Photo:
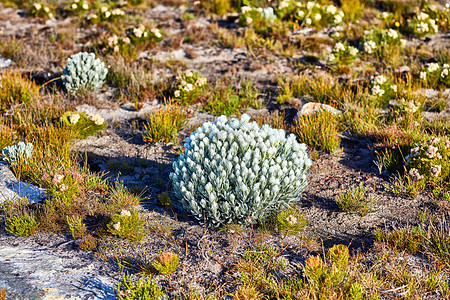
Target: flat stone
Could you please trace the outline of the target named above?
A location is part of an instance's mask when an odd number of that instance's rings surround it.
[[[30,184],[18,181],[14,175],[6,162],[0,160],[0,203],[3,203],[7,201],[16,201],[20,198],[26,198],[29,202],[31,204],[39,202],[46,198],[46,194],[44,190],[40,188]]]
[[[4,68],[6,68],[12,65],[12,63],[11,59],[7,59],[0,55],[0,70]]]
[[[328,111],[337,115],[342,114],[341,110],[336,109],[329,105],[320,103],[314,103],[310,102],[303,105],[298,112],[298,114],[305,115],[318,112],[324,110]]]
[[[29,246],[24,245],[14,246],[0,244],[0,288],[6,288],[6,299],[116,299],[113,288],[114,280],[106,274],[102,274],[101,269],[105,269],[102,262],[94,260],[91,254],[87,252],[69,251],[56,248]]]

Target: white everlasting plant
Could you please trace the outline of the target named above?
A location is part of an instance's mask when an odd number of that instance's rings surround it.
[[[173,164],[173,171],[170,175],[173,185],[175,195],[180,199],[183,207],[199,220],[213,226],[218,226],[229,223],[253,223],[261,220],[298,201],[307,184],[307,170],[311,165],[311,161],[307,155],[305,144],[299,144],[293,134],[287,136],[283,129],[274,129],[267,125],[260,126],[255,122],[249,122],[250,116],[243,114],[241,120],[235,119],[228,121],[226,116],[221,116],[214,122],[206,122],[186,139],[185,145],[185,153],[178,158]]]
[[[108,71],[104,64],[100,59],[96,59],[94,53],[81,52],[77,54],[72,55],[63,71],[62,80],[68,92],[74,94],[83,89],[95,91],[102,87],[105,81]]]

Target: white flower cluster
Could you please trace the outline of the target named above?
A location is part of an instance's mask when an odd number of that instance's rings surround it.
[[[211,225],[216,226],[233,222],[244,223],[248,220],[259,221],[299,200],[300,195],[307,185],[307,171],[311,164],[306,152],[306,146],[297,142],[294,135],[287,136],[284,130],[274,129],[267,125],[259,127],[256,122],[249,122],[250,116],[243,114],[241,120],[233,119],[228,122],[225,116],[220,117],[214,122],[207,122],[188,137],[185,143],[185,154],[180,156],[177,161],[173,163],[173,171],[170,175],[175,194],[181,201],[184,208],[200,221],[205,221]]]
[[[263,8],[259,7],[257,8],[253,8],[249,6],[242,6],[241,8],[241,12],[245,19],[245,23],[249,26],[253,22],[255,17],[259,17],[269,22],[274,22],[277,18],[272,7]]]
[[[77,114],[73,114],[69,116],[69,121],[71,124],[75,124],[79,121],[80,117],[80,115],[76,113]]]
[[[188,93],[193,91],[198,88],[202,89],[206,86],[207,82],[207,78],[203,77],[198,73],[193,73],[192,71],[188,70],[176,78],[179,80],[179,85],[177,90],[175,90],[174,95],[176,98],[181,96],[183,91],[184,92]]]
[[[434,34],[438,33],[439,29],[438,25],[437,24],[437,20],[431,18],[428,14],[423,12],[419,12],[413,19],[408,22],[412,23],[410,24],[413,28],[415,34],[419,36],[425,36],[429,34]]]
[[[397,85],[392,85],[388,84],[388,82],[387,78],[383,75],[378,75],[373,77],[371,81],[372,85],[372,89],[371,90],[373,95],[378,97],[382,97],[388,90],[392,90],[393,92],[397,92]]]
[[[62,78],[64,85],[68,91],[73,94],[77,92],[81,89],[93,90],[97,90],[102,87],[105,81],[108,70],[100,59],[96,59],[94,53],[81,52],[70,57],[66,66],[63,70]]]
[[[18,163],[23,159],[27,160],[31,158],[34,148],[33,144],[29,143],[20,142],[16,145],[10,146],[4,148],[1,153],[3,157],[3,159],[11,165]]]
[[[89,4],[87,1],[73,0],[72,3],[69,4],[69,8],[74,11],[77,10],[82,10],[86,11],[90,9]]]
[[[448,64],[443,64],[442,66],[438,63],[427,63],[422,69],[419,74],[420,79],[424,81],[434,81],[437,83],[439,82],[444,84],[445,85],[450,86],[450,65]]]
[[[353,59],[357,56],[359,52],[358,49],[352,46],[345,44],[341,42],[337,42],[328,57],[328,61],[333,62],[338,60]]]
[[[100,8],[100,16],[104,19],[108,19],[111,17],[115,17],[124,16],[125,14],[126,13],[122,10],[118,8],[112,9],[112,10],[109,8],[105,6],[104,6]]]
[[[44,4],[40,3],[33,3],[32,10],[33,8],[33,14],[38,15],[47,15],[50,19],[54,18],[54,17],[53,13],[50,12],[50,8]]]
[[[307,25],[311,25],[325,18],[330,23],[336,25],[342,23],[345,13],[341,10],[338,11],[337,7],[333,5],[322,6],[317,3],[309,1],[305,5],[300,2],[296,2],[295,4],[299,9],[296,15]]]
[[[98,114],[87,114],[88,119],[92,121],[96,125],[103,125],[104,123],[104,119]]]
[[[364,52],[368,54],[388,52],[399,46],[404,48],[406,40],[401,39],[401,35],[397,30],[391,29],[377,29],[379,28],[365,31],[362,39],[363,43],[363,48]]]

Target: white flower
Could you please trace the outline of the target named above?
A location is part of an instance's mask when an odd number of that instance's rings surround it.
[[[53,179],[53,182],[51,183],[57,184],[61,182],[64,178],[64,175],[60,174],[56,174]]]
[[[50,11],[48,7],[45,6],[44,9],[45,12],[48,13]]]
[[[376,50],[376,43],[374,41],[370,40],[364,43],[364,51],[369,54],[372,54],[374,50],[375,48]]]
[[[343,18],[340,14],[336,14],[334,17],[334,23],[336,24],[340,24],[342,22]]]
[[[185,76],[188,77],[192,77],[193,75],[192,71],[188,70],[185,72]]]
[[[207,80],[206,78],[198,78],[195,83],[196,85],[201,87],[202,86],[206,84]]]
[[[335,61],[336,58],[335,57],[333,53],[331,53],[329,54],[327,59],[330,61]]]
[[[417,31],[420,33],[424,32],[428,32],[429,31],[429,27],[427,23],[422,22],[418,24],[417,27]]]
[[[281,1],[279,4],[278,9],[281,10],[289,6],[289,2],[287,1]]]
[[[437,177],[440,175],[441,171],[441,165],[435,165],[432,167],[431,168],[430,172],[432,176]]]
[[[193,91],[193,85],[189,83],[187,83],[184,87],[184,89],[186,92]]]
[[[414,103],[415,102],[409,101],[411,102],[408,102],[406,110],[407,112],[412,113],[416,112],[418,108]]]
[[[411,178],[411,179],[415,181],[419,181],[419,180],[423,179],[423,177],[419,172],[417,169],[413,168],[408,172],[408,174]]]
[[[304,11],[300,10],[299,10],[297,14],[300,18],[303,18],[305,14]]]
[[[351,46],[350,45],[349,50],[350,55],[355,56],[356,56],[358,52],[359,52],[357,48]]]
[[[319,13],[315,15],[314,18],[316,21],[322,20],[321,19],[322,17]]]
[[[141,38],[143,33],[143,31],[140,27],[138,28],[133,28],[133,33],[136,37]]]
[[[80,115],[78,114],[73,114],[69,116],[69,120],[71,124],[76,124],[79,120],[80,119]]]
[[[326,8],[326,12],[330,14],[334,14],[332,15],[336,14],[337,10],[337,8],[333,5],[328,5]]]
[[[343,52],[345,51],[345,46],[340,42],[338,42],[334,47],[335,50]]]
[[[382,18],[385,19],[389,17],[389,13],[387,12],[383,12],[381,15]]]
[[[102,125],[104,123],[104,119],[98,114],[89,114],[87,115],[90,120],[94,122],[94,124],[98,125]]]
[[[123,209],[122,209],[120,213],[120,216],[124,216],[128,217],[131,216],[131,212],[127,210]]]
[[[376,96],[380,97],[386,92],[378,85],[374,85],[372,88],[372,94]]]
[[[157,28],[153,28],[151,31],[157,38],[161,38],[162,36],[162,34],[161,34],[159,29]]]
[[[417,15],[417,19],[420,20],[425,20],[429,18],[429,15],[423,12],[421,12]]]
[[[103,13],[107,12],[108,10],[108,8],[106,7],[101,7],[100,11]]]
[[[255,10],[258,11],[260,14],[263,10],[263,8],[259,7]]]
[[[116,222],[118,223],[113,224],[113,228],[117,231],[120,231],[121,229],[121,227],[120,222]]]
[[[397,91],[397,85],[391,85],[391,88],[395,94]]]
[[[297,217],[293,216],[294,215],[289,215],[286,219],[286,220],[289,225],[294,226],[297,222]]]
[[[427,73],[422,71],[422,73],[421,71],[419,75],[420,79],[422,79],[424,82],[426,80],[427,74]]]
[[[441,73],[441,77],[443,78],[447,77],[449,73],[449,69],[448,68],[444,68]]]
[[[175,98],[176,97],[180,97],[180,90],[176,90],[174,93]]]
[[[436,71],[439,70],[440,67],[438,63],[429,63],[427,66],[428,72],[430,72],[431,73]]]
[[[307,9],[311,10],[314,6],[314,3],[310,1],[306,3],[308,4],[306,5]]]
[[[132,41],[127,37],[124,37],[122,40],[123,43],[128,44]]]
[[[104,16],[106,17],[104,18],[109,18],[111,16],[111,12],[107,11],[108,12],[105,12]]]
[[[399,36],[396,30],[390,29],[388,31],[388,36],[392,38],[393,39],[397,39]]]
[[[382,75],[379,75],[374,78],[375,83],[379,85],[384,85],[382,84],[386,83],[387,79]]]
[[[252,8],[248,6],[245,6],[241,7],[241,12],[244,14],[248,12],[252,11]]]
[[[307,18],[306,17],[305,22],[307,25],[311,25],[312,23],[312,22],[311,18]]]
[[[247,17],[246,20],[246,24],[248,25],[252,23],[253,21],[253,19],[251,17]]]
[[[59,190],[62,192],[66,191],[68,188],[68,186],[66,184],[62,184],[59,186]]]
[[[71,6],[71,7],[73,10],[77,9],[78,5],[77,7],[77,4],[73,3]]]
[[[38,3],[34,3],[33,5],[36,10],[40,10],[42,6],[40,6],[42,5]]]
[[[88,10],[89,9],[89,5],[86,3],[85,2],[82,6],[82,7],[84,10]]]
[[[405,47],[407,42],[407,40],[405,39],[401,39],[400,41],[401,47]]]

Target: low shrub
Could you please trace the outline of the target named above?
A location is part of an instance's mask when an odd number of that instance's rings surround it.
[[[204,91],[207,86],[207,78],[203,77],[200,73],[194,71],[194,72],[188,70],[177,77],[177,88],[174,93],[174,100],[181,103],[185,105],[189,105],[197,101],[199,97],[203,94]]]
[[[295,207],[291,207],[280,212],[277,216],[278,230],[285,236],[291,235],[295,235],[302,231],[306,225],[307,221],[304,215]]]
[[[34,215],[32,215],[25,213],[25,214],[7,219],[5,223],[5,230],[11,233],[16,236],[29,236],[33,235],[39,225]]]
[[[122,282],[117,285],[117,291],[114,289],[116,295],[119,299],[124,300],[145,299],[149,299],[160,300],[164,295],[161,288],[156,284],[151,282],[151,277],[149,274],[147,281],[143,280],[143,278],[138,279],[137,283],[133,283],[131,279],[124,273],[123,276]]]
[[[2,158],[12,166],[13,165],[24,163],[31,158],[34,148],[33,144],[29,143],[20,142],[16,145],[10,146],[4,148],[1,153]]]
[[[205,123],[187,138],[185,144],[185,151],[173,165],[173,171],[170,175],[175,195],[181,202],[184,208],[200,221],[216,226],[232,223],[254,223],[262,220],[297,202],[307,183],[306,179],[307,171],[311,164],[306,152],[306,146],[298,143],[293,134],[287,137],[284,130],[277,130],[266,125],[259,127],[256,122],[249,122],[250,116],[243,114],[240,121],[234,118],[228,122],[225,116],[219,117],[215,123],[209,122]]]
[[[77,54],[72,55],[63,71],[62,78],[63,83],[68,92],[72,94],[88,91],[95,91],[102,87],[105,81],[108,70],[100,59],[96,59],[94,53],[81,52]]]
[[[176,269],[179,263],[179,255],[176,254],[171,252],[166,252],[168,253],[162,253],[157,255],[152,264],[152,267],[160,274],[165,275],[169,275],[175,272]]]
[[[82,112],[67,112],[61,117],[61,121],[67,126],[72,129],[73,129],[75,138],[85,139],[89,136],[95,135],[102,131],[106,128],[106,123],[100,115],[96,114],[89,114]]]
[[[293,133],[298,136],[300,142],[304,143],[313,148],[331,153],[332,152],[339,148],[341,140],[338,135],[339,125],[339,118],[334,113],[326,111],[321,111],[316,113],[300,115],[294,121]]]
[[[137,241],[141,240],[145,237],[147,233],[144,226],[145,221],[140,218],[138,213],[135,211],[122,210],[120,213],[113,216],[107,226],[108,230],[111,234],[115,235],[123,239],[127,239],[131,241]]]
[[[153,112],[148,115],[148,122],[144,124],[144,132],[143,137],[144,141],[149,142],[163,142],[167,143],[172,142],[178,142],[177,135],[180,130],[186,123],[187,113],[180,105],[168,103],[168,105],[159,109]]]
[[[359,186],[351,186],[347,191],[341,191],[335,199],[337,205],[345,212],[356,212],[360,217],[364,216],[373,211],[376,203],[376,198],[367,194],[367,190],[361,182]]]

